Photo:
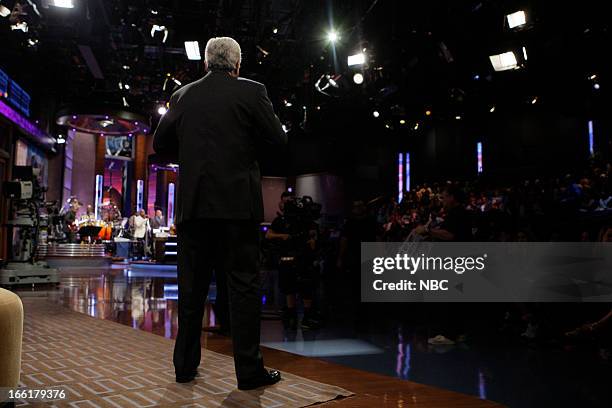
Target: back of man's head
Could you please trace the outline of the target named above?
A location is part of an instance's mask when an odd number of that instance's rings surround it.
[[[213,71],[233,71],[241,61],[241,49],[239,44],[233,39],[229,37],[215,37],[208,40],[205,50],[205,59],[208,70]]]

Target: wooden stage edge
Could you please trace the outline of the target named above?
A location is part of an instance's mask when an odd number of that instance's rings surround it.
[[[351,368],[311,357],[306,357],[265,347],[261,347],[266,366],[313,380],[344,388],[356,394],[351,397],[336,400],[316,406],[336,407],[366,408],[415,406],[422,408],[449,408],[453,407],[468,408],[479,408],[504,407],[501,404],[486,400],[482,400],[476,397],[426,385]],[[227,355],[232,355],[231,339],[222,336],[204,333],[202,337],[202,345],[207,349]]]

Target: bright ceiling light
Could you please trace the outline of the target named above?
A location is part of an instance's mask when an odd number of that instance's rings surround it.
[[[169,33],[167,28],[163,25],[161,25],[153,24],[150,34],[152,38],[154,38],[156,33],[159,32],[163,32],[164,34],[162,41],[164,43],[166,42]]]
[[[53,3],[54,6],[62,8],[74,8],[74,4],[73,0],[54,0]]]
[[[327,35],[327,39],[332,43],[334,43],[338,41],[339,39],[340,38],[338,33],[334,30],[331,30]]]
[[[166,114],[168,109],[164,105],[160,105],[157,110],[157,113],[161,116],[165,115]]]
[[[365,54],[361,53],[356,54],[348,56],[348,66],[364,65],[365,61]]]
[[[457,120],[461,120],[463,118],[459,115],[458,115],[454,118]]]
[[[18,23],[10,26],[10,27],[12,31],[16,31],[19,30],[25,32],[23,33],[27,33],[28,31],[28,26],[26,22],[25,21]]]
[[[6,6],[2,5],[0,5],[0,16],[2,17],[6,17],[10,15],[11,11]]]
[[[377,118],[381,115],[380,114],[376,109],[375,112],[374,110],[372,114],[373,116],[373,117]]]
[[[507,19],[509,27],[512,29],[526,24],[526,17],[525,12],[521,10],[511,14],[507,15]]]
[[[514,69],[518,68],[517,60],[514,52],[510,51],[508,52],[496,55],[492,55],[489,57],[492,65],[495,71],[502,71]]]
[[[360,73],[355,73],[353,77],[353,79],[354,83],[359,85],[363,83],[364,82],[364,78],[362,74]]]
[[[273,34],[277,34],[278,32],[278,28],[274,28],[273,30]]]
[[[403,119],[402,119],[398,122],[403,125],[407,122]]]
[[[185,43],[184,43],[187,56],[188,60],[201,60],[201,57],[199,45],[198,41],[185,41]]]

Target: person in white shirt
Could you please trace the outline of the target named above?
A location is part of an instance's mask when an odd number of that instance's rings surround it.
[[[144,211],[145,210],[140,210],[134,218],[134,238],[139,240],[144,239],[146,234],[147,230],[148,219]]]

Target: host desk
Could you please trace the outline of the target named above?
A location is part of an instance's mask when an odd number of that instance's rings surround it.
[[[177,262],[177,258],[178,244],[176,235],[169,235],[164,237],[155,237],[153,243],[153,257],[155,261],[159,263],[176,264]]]

